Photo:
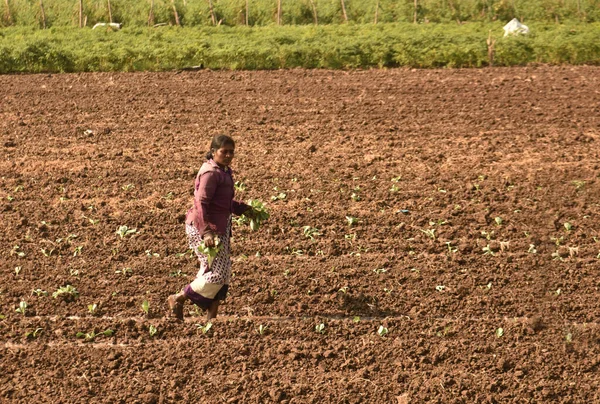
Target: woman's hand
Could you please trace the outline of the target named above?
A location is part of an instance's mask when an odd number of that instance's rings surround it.
[[[203,240],[206,247],[211,247],[209,248],[215,247],[215,239],[214,234],[213,234],[209,232],[204,235]]]
[[[252,208],[250,208],[245,211],[244,211],[243,215],[250,219],[254,219],[256,217],[256,213],[254,209]]]

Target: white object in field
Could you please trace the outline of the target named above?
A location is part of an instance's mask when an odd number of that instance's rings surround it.
[[[506,24],[503,28],[505,32],[504,35],[505,37],[511,34],[517,35],[518,34],[529,34],[529,27],[519,22],[518,18],[513,18],[510,22]]]
[[[121,28],[122,24],[120,23],[98,23],[94,25],[92,29],[96,29],[97,27],[101,27],[108,26],[114,28],[118,30]]]

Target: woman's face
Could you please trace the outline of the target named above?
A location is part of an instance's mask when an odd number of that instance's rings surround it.
[[[213,159],[218,165],[226,167],[230,165],[232,160],[234,156],[234,146],[230,144],[225,144],[220,148],[213,152]]]

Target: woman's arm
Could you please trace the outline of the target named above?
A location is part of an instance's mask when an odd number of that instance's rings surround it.
[[[251,207],[245,203],[234,200],[232,202],[232,210],[235,215],[239,216],[243,214],[248,211]]]
[[[216,232],[216,225],[210,222],[208,214],[209,206],[214,196],[217,186],[218,174],[212,171],[208,171],[200,176],[199,182],[194,197],[194,204],[198,215],[200,215],[202,219],[202,224],[198,230],[203,237],[208,233],[213,234]]]

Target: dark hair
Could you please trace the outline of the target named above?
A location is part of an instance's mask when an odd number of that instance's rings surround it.
[[[231,137],[226,135],[221,134],[213,137],[211,143],[209,152],[206,155],[206,159],[209,160],[213,158],[213,152],[219,149],[225,145],[230,145],[235,147],[235,142]]]

